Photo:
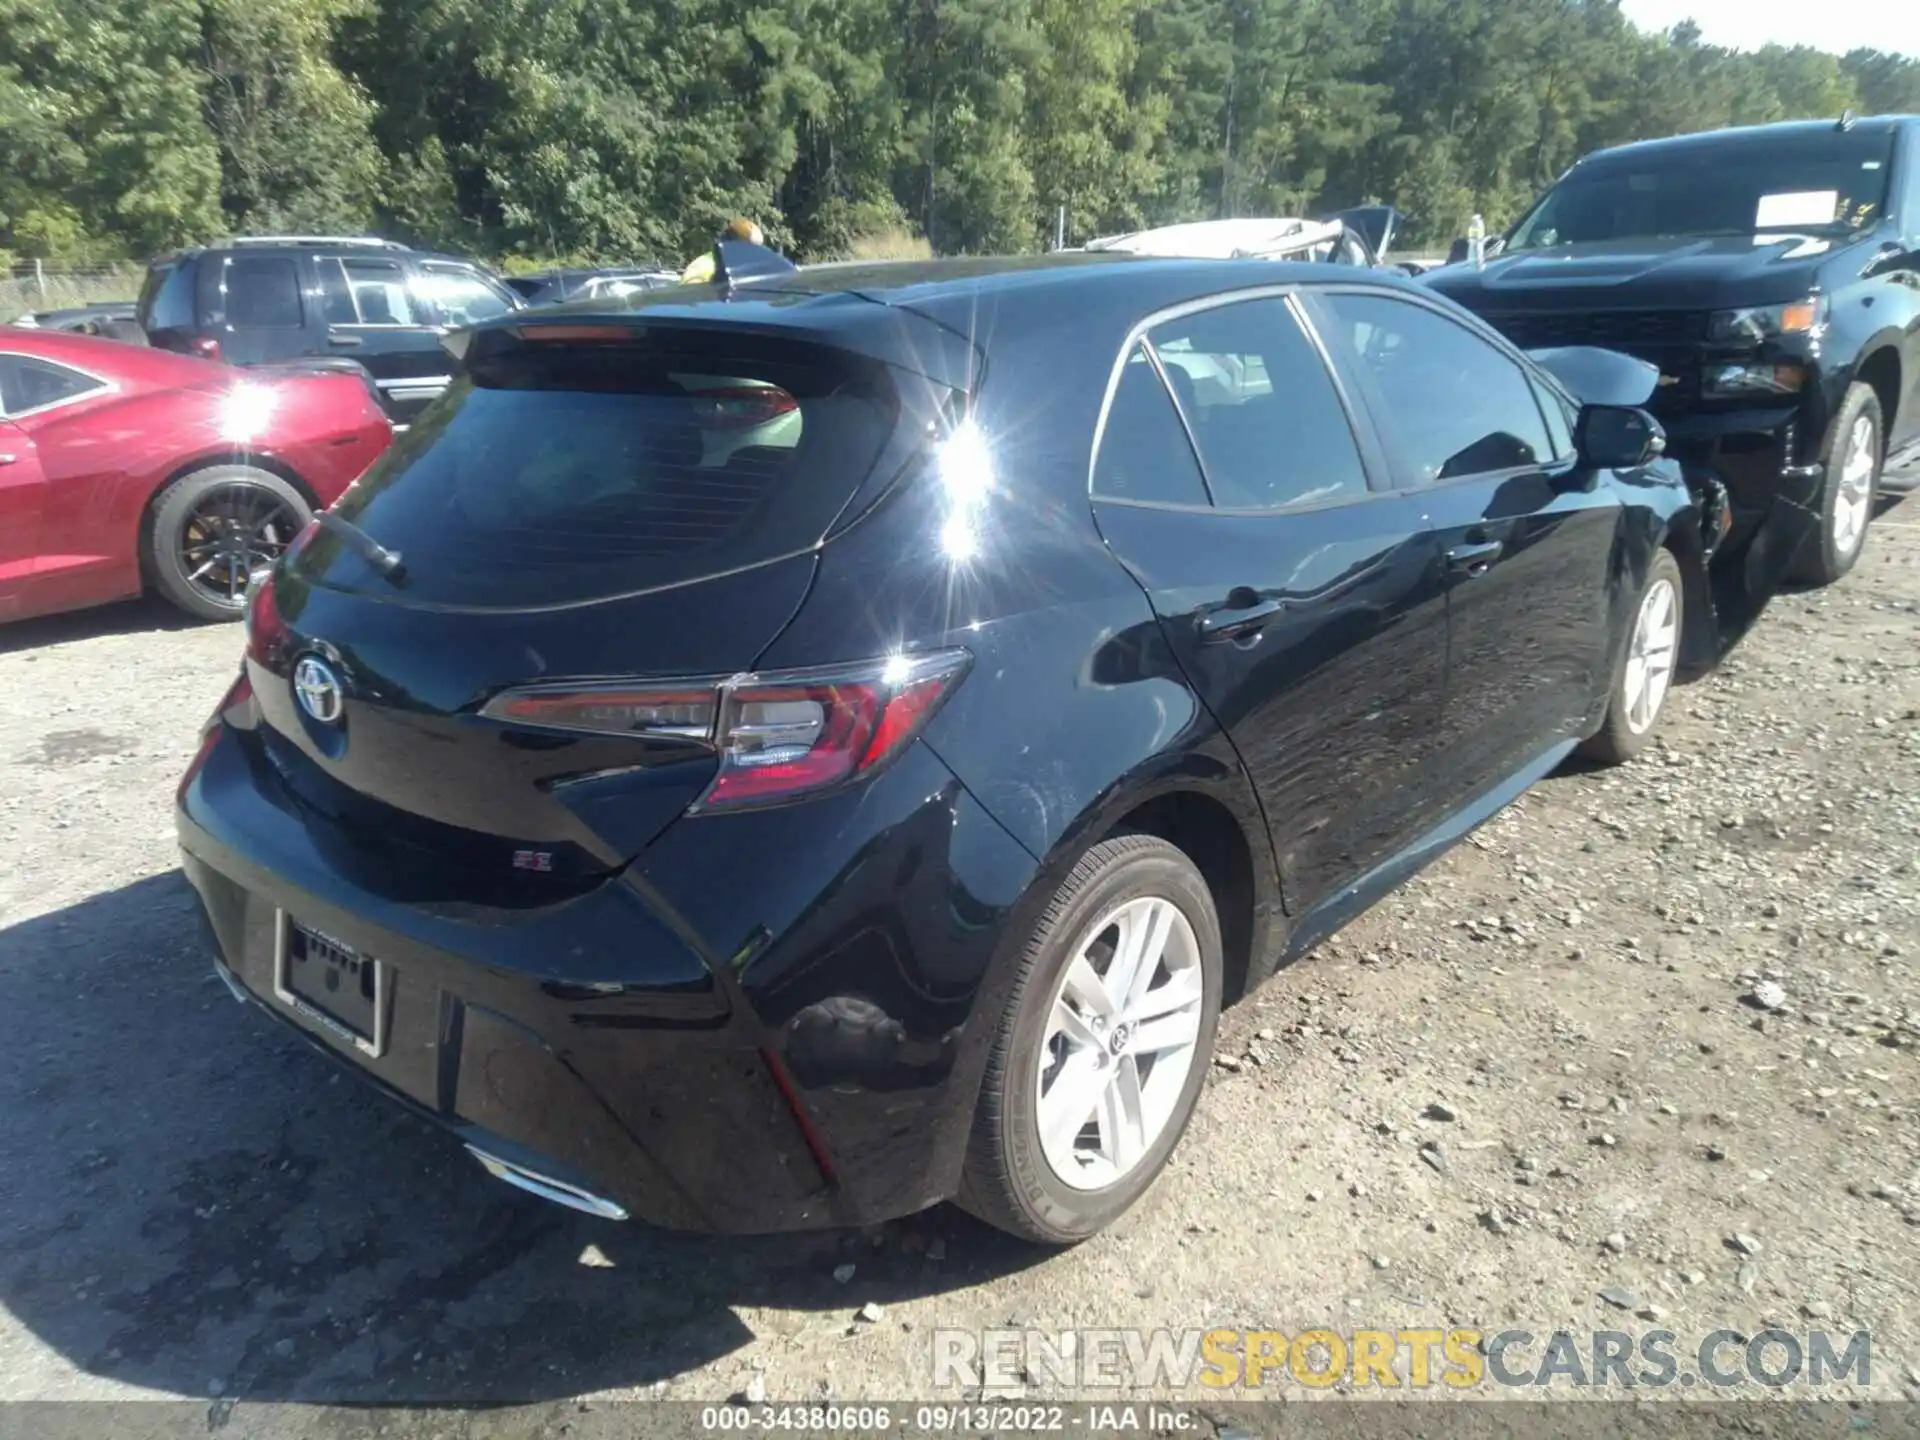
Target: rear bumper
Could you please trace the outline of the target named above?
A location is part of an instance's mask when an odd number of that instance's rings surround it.
[[[781,823],[811,806],[682,826],[690,843],[657,846],[624,874],[550,904],[507,909],[386,885],[354,864],[350,843],[275,795],[239,732],[221,724],[181,788],[176,816],[185,870],[201,899],[222,971],[237,990],[327,1054],[491,1159],[668,1228],[751,1233],[874,1221],[923,1209],[954,1191],[985,1050],[963,1043],[1009,907],[1031,876],[1031,861],[921,746],[861,790],[868,829],[820,828],[849,842],[842,854],[796,857],[788,889],[766,885],[764,849],[739,843],[741,822]],[[384,1047],[377,1056],[275,997],[274,952],[283,915],[336,938],[387,967]]]

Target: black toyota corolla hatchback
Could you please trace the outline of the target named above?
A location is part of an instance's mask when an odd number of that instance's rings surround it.
[[[744,250],[716,286],[669,290],[611,309],[520,314],[456,335],[453,386],[256,590],[242,675],[215,715],[179,792],[179,836],[232,988],[460,1137],[495,1175],[567,1205],[679,1227],[746,1232],[876,1221],[953,1198],[998,1226],[1050,1243],[1087,1237],[1135,1202],[1167,1162],[1207,1076],[1219,1011],[1582,748],[1615,762],[1642,746],[1675,677],[1712,663],[1732,616],[1708,564],[1724,507],[1689,490],[1642,411],[1588,404],[1466,312],[1406,281],[1325,267],[1087,257],[742,273]],[[1737,566],[1740,586],[1789,558],[1760,545]],[[1592,351],[1558,357],[1566,375],[1615,373]]]

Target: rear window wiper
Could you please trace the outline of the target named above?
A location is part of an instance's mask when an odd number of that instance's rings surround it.
[[[384,578],[396,585],[404,583],[405,573],[401,554],[383,545],[351,522],[329,510],[320,512],[316,518],[320,527],[333,534]]]

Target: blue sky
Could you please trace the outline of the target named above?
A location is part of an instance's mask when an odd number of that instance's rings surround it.
[[[1643,28],[1661,30],[1690,17],[1700,25],[1706,42],[1749,50],[1770,43],[1808,45],[1838,53],[1864,46],[1920,57],[1920,4],[1913,0],[1826,0],[1820,4],[1803,0],[1622,0],[1623,13]]]

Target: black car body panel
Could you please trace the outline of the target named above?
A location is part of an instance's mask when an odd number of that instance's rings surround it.
[[[1643,575],[1664,544],[1683,562],[1690,594],[1710,584],[1702,513],[1675,465],[1583,471],[1564,435],[1542,442],[1551,454],[1431,486],[1394,439],[1363,358],[1336,350],[1338,292],[1380,297],[1458,332],[1511,382],[1571,414],[1577,404],[1479,322],[1402,279],[1328,274],[1335,267],[1076,258],[847,267],[508,317],[458,336],[456,388],[337,509],[396,555],[387,575],[324,533],[308,536],[257,599],[243,678],[211,726],[179,793],[179,829],[190,877],[239,991],[487,1154],[674,1227],[767,1230],[877,1220],[952,1196],[1002,1011],[1033,926],[1085,848],[1120,828],[1178,835],[1217,893],[1233,990],[1256,982],[1436,854],[1593,732],[1604,713]],[[479,586],[523,583],[511,565],[463,581],[394,495],[459,489],[427,467],[539,355],[600,346],[596,405],[674,408],[687,357],[728,351],[757,385],[786,374],[807,429],[791,444],[794,482],[823,489],[791,548],[627,551],[595,590],[562,601],[484,603]],[[1205,490],[1196,504],[1114,494],[1101,466],[1122,449],[1122,383],[1171,325],[1258,300],[1290,327],[1289,352],[1340,397],[1330,438],[1359,489],[1270,512],[1220,503],[1237,474],[1214,443],[1231,425],[1181,409],[1205,355],[1158,397],[1202,441],[1179,462]],[[863,779],[734,809],[710,804],[731,763],[705,722],[647,733],[545,725],[502,701],[577,684],[591,694],[772,684],[766,679],[961,654],[965,666],[906,742]],[[282,996],[278,970],[293,924],[380,964],[385,1029],[373,1042]],[[780,367],[801,350],[886,395],[891,429],[869,449],[833,450],[839,380],[813,391]],[[621,526],[515,525],[535,569],[549,546],[597,544]],[[721,485],[739,473],[710,449],[683,449],[672,475]],[[1285,407],[1291,390],[1238,367],[1240,403]],[[542,469],[550,447],[488,451],[540,480],[531,497],[562,483]],[[1717,655],[1710,611],[1687,647],[1702,667]],[[871,460],[807,471],[826,443],[831,454]]]
[[[1599,152],[1578,163],[1555,188],[1602,183],[1683,163],[1791,166],[1791,155],[1858,152],[1871,185],[1852,212],[1832,224],[1781,223],[1756,231],[1757,210],[1743,223],[1727,217],[1728,233],[1639,236],[1515,246],[1554,198],[1550,190],[1482,266],[1460,262],[1427,273],[1422,281],[1480,315],[1525,348],[1586,345],[1622,350],[1657,364],[1663,376],[1649,407],[1667,429],[1672,455],[1711,472],[1728,487],[1741,533],[1775,517],[1779,529],[1806,528],[1825,479],[1818,465],[1830,423],[1850,384],[1867,383],[1881,400],[1888,454],[1920,439],[1920,118],[1892,116],[1789,124],[1685,136]],[[1798,393],[1746,397],[1708,392],[1707,375],[1729,366],[1793,366],[1806,377]],[[1819,307],[1819,324],[1807,333],[1737,336],[1714,317],[1810,300]]]
[[[144,338],[138,328],[135,301],[95,303],[72,307],[35,312],[21,317],[12,323],[38,328],[142,342]]]
[[[389,242],[321,237],[253,238],[171,253],[151,261],[136,312],[152,346],[247,366],[321,356],[344,357],[367,372],[395,421],[409,422],[446,389],[450,368],[441,341],[451,329],[521,307],[521,298],[477,265],[458,257],[427,253]]]

